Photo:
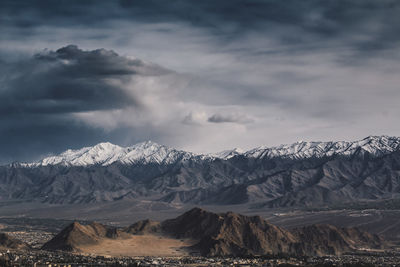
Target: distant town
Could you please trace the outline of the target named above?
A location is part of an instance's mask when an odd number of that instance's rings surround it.
[[[290,257],[280,256],[258,257],[241,258],[221,257],[121,257],[92,256],[61,252],[51,252],[35,250],[29,251],[13,251],[8,250],[0,252],[0,266],[9,267],[31,266],[38,267],[63,267],[98,266],[272,266],[371,266],[400,266],[400,253],[386,253],[378,254],[374,253],[354,254],[348,254],[340,256],[312,257]]]

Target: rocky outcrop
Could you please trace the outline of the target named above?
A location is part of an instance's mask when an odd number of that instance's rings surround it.
[[[30,249],[30,246],[27,244],[17,239],[12,237],[5,233],[0,233],[0,248],[14,249],[25,250]]]
[[[307,226],[301,228],[293,229],[292,232],[297,239],[299,240],[297,249],[301,252],[307,255],[315,255],[320,256],[328,254],[335,255],[339,255],[344,252],[348,252],[366,248],[373,249],[380,249],[384,247],[384,241],[379,236],[368,233],[355,228],[339,228],[331,225],[323,224],[317,224],[313,225]]]
[[[103,225],[98,223],[94,223],[87,225],[83,225],[75,221],[64,229],[52,239],[43,245],[42,249],[49,250],[77,251],[79,251],[80,246],[94,245],[99,243],[102,239],[107,238],[117,238],[121,236],[121,231],[115,228]]]
[[[148,220],[139,221],[124,229],[111,228],[100,224],[95,223],[85,226],[74,222],[42,247],[43,249],[56,250],[79,251],[79,247],[97,244],[106,238],[121,238],[125,235],[158,235],[171,237],[177,239],[188,239],[193,240],[195,244],[190,249],[204,256],[247,256],[252,255],[256,256],[276,254],[299,255],[337,255],[363,248],[381,248],[385,246],[385,242],[379,237],[359,230],[355,228],[339,228],[329,225],[313,225],[295,229],[290,231],[274,225],[258,216],[246,216],[230,212],[218,214],[195,208],[174,219],[166,220],[160,223]]]
[[[160,233],[161,231],[161,224],[158,222],[152,221],[147,219],[145,220],[139,221],[124,229],[124,232],[131,234],[138,235],[147,234],[151,234]]]
[[[195,208],[175,219],[164,221],[162,224],[163,231],[178,238],[189,238],[198,239],[199,241],[195,248],[199,250],[202,255],[211,256],[236,255],[255,255],[278,254],[301,255],[336,255],[362,248],[381,248],[384,243],[382,239],[377,236],[359,230],[355,228],[339,228],[329,225],[313,225],[289,231],[269,223],[259,216],[245,216],[230,212],[222,214],[211,213],[201,209]]]

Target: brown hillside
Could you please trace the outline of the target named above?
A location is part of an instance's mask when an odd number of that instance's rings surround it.
[[[210,256],[223,255],[258,255],[282,253],[291,253],[291,244],[296,241],[295,237],[289,232],[269,223],[258,216],[249,217],[230,212],[223,214],[217,214],[196,208],[174,219],[165,221],[162,224],[163,231],[178,238],[186,237],[200,240],[196,247],[200,250],[201,254]]]
[[[145,234],[149,234],[160,233],[161,229],[161,227],[160,222],[157,222],[153,221],[146,219],[148,220],[145,220],[139,221],[124,229],[123,231],[134,235]]]
[[[83,225],[77,222],[74,222],[68,226],[48,242],[43,245],[42,249],[49,250],[79,251],[79,247],[89,245],[94,245],[100,242],[104,238],[116,238],[121,235],[120,231],[115,228],[109,227],[98,223],[94,223],[87,225]]]
[[[4,233],[0,233],[0,248],[15,249],[20,249],[25,250],[30,248],[29,245]]]
[[[43,249],[77,251],[84,247],[91,247],[90,252],[103,251],[103,244],[113,244],[107,251],[113,254],[114,240],[121,243],[124,238],[128,247],[124,247],[125,254],[136,255],[134,250],[141,248],[140,253],[148,255],[144,249],[144,243],[139,246],[136,242],[157,242],[153,244],[146,244],[147,248],[154,253],[159,253],[176,255],[176,251],[197,252],[204,256],[234,256],[280,254],[297,255],[336,255],[362,248],[382,248],[385,244],[383,240],[377,236],[359,230],[355,228],[339,228],[329,225],[313,225],[289,231],[271,224],[259,216],[246,216],[230,212],[218,214],[199,209],[195,208],[174,219],[167,220],[160,223],[148,220],[140,221],[122,230],[95,223],[84,226],[78,223],[71,224],[51,240],[43,246]],[[155,245],[159,247],[154,251]]]
[[[339,255],[345,252],[353,251],[358,249],[365,248],[378,249],[383,248],[384,244],[383,240],[379,236],[364,232],[356,228],[338,228],[332,225],[320,224],[308,226],[292,230],[293,233],[299,241],[297,249],[301,252],[308,255],[327,255],[325,254]]]

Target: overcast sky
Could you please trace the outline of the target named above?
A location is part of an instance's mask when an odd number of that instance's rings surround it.
[[[125,146],[149,140],[177,148],[200,153],[211,152],[237,147],[247,149],[262,145],[270,146],[299,141],[357,140],[370,135],[400,135],[400,63],[400,1],[378,0],[293,0],[258,1],[246,0],[160,1],[145,0],[141,1],[27,0],[1,0],[0,8],[0,162],[28,161],[64,151],[69,148],[78,148],[106,141]]]

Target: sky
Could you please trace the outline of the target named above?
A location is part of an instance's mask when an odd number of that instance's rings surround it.
[[[173,0],[169,1],[157,0],[116,1],[100,0],[1,0],[0,8],[0,162],[31,161],[66,150],[108,142],[125,146],[148,140],[176,148],[199,153],[214,152],[237,147],[247,149],[263,145],[270,146],[300,141],[358,140],[370,135],[386,135],[399,136],[400,98],[400,2],[395,0],[228,0]]]

